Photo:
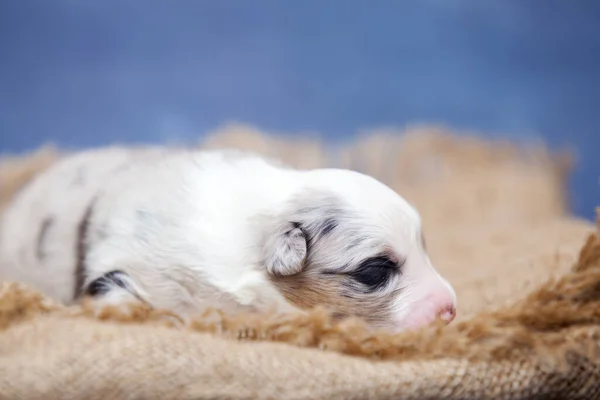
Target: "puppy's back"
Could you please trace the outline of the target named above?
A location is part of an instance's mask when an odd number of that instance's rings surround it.
[[[133,160],[140,157],[149,157],[162,151],[156,148],[130,149],[118,147],[109,147],[95,150],[87,150],[67,156],[50,167],[31,180],[12,200],[5,210],[0,221],[0,279],[17,280],[34,286],[64,302],[72,301],[75,282],[76,250],[79,224],[87,208],[96,194],[114,174]]]

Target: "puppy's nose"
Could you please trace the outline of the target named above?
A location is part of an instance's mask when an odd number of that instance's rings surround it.
[[[443,307],[442,307],[438,314],[439,318],[443,320],[446,324],[448,324],[453,321],[456,315],[456,309],[454,305],[455,304],[450,304]]]

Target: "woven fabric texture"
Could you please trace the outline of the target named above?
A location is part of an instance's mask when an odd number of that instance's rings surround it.
[[[457,321],[445,327],[435,327],[396,335],[366,330],[360,321],[332,322],[326,311],[318,309],[302,315],[232,315],[213,309],[184,326],[158,309],[106,309],[99,313],[87,304],[66,307],[17,282],[0,282],[0,399],[456,399],[600,399],[600,237],[598,227],[570,216],[566,211],[564,187],[569,168],[566,159],[536,148],[525,153],[508,144],[492,143],[435,129],[414,130],[399,137],[389,132],[375,132],[332,155],[317,141],[278,140],[243,126],[230,126],[210,137],[202,146],[234,145],[281,157],[292,164],[307,167],[331,164],[362,170],[378,177],[414,202],[422,213],[432,260],[455,287],[459,300]],[[58,152],[44,150],[28,156],[0,159],[0,202],[5,202],[40,169],[50,164]]]

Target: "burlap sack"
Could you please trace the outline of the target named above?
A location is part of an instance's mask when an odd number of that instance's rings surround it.
[[[368,136],[334,155],[313,144],[324,155],[302,161],[311,166],[333,163],[369,172],[397,188],[419,207],[423,215],[431,258],[455,286],[459,300],[457,321],[451,325],[397,335],[368,332],[359,321],[331,322],[324,311],[318,309],[306,315],[228,315],[215,311],[199,317],[188,327],[155,309],[107,310],[97,315],[86,305],[66,308],[19,284],[4,282],[0,288],[0,398],[13,399],[228,399],[440,399],[600,399],[600,364],[598,342],[600,331],[600,236],[591,224],[568,216],[564,196],[565,163],[542,149],[523,154],[510,146],[489,143],[473,138],[462,138],[438,130],[413,131],[399,139],[384,132]],[[40,158],[39,153],[30,163],[14,160],[0,168],[2,199],[22,185],[22,178]],[[243,127],[237,127],[237,147],[253,147],[244,142]],[[214,147],[225,135],[210,138]],[[272,143],[268,137],[261,136],[262,143]]]

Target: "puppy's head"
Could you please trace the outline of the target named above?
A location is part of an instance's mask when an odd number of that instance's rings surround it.
[[[449,323],[455,316],[456,296],[452,287],[432,266],[426,252],[419,215],[410,205],[392,190],[373,178],[348,170],[323,169],[304,173],[301,189],[266,223],[268,227],[263,244],[263,260],[271,280],[288,301],[301,308],[311,308],[317,305],[327,306],[340,316],[359,316],[376,327],[397,331],[422,327],[439,318]]]

